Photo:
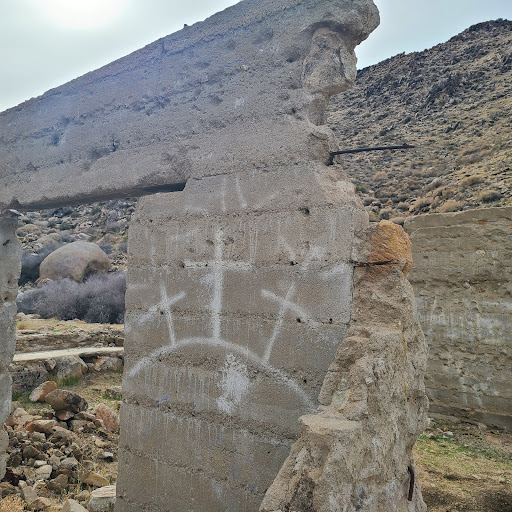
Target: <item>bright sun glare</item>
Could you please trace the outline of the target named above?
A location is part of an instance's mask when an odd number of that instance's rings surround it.
[[[63,27],[74,29],[87,29],[99,27],[110,24],[121,15],[127,6],[128,0],[38,0],[36,3],[37,7],[42,10],[45,15],[55,23]]]

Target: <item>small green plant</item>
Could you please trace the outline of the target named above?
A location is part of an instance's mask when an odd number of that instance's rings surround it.
[[[12,399],[13,403],[15,401],[23,403],[30,403],[29,397],[30,393],[28,392],[18,391],[16,391],[12,393]]]
[[[356,188],[356,192],[359,192],[364,194],[368,193],[368,189],[367,189],[366,185],[362,184],[357,184],[355,190]]]
[[[80,383],[80,378],[76,376],[64,377],[63,378],[54,376],[50,376],[49,379],[55,382],[59,388],[62,387],[71,387],[75,386]]]

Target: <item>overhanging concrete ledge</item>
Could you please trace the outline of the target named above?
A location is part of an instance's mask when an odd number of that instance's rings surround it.
[[[370,0],[281,0],[246,0],[206,20],[161,39],[130,55],[0,114],[0,207],[27,209],[142,194],[186,182],[187,178],[254,169],[267,169],[313,161],[326,161],[335,145],[331,132],[320,126],[329,96],[347,88],[355,77],[355,48],[378,24],[378,11]]]

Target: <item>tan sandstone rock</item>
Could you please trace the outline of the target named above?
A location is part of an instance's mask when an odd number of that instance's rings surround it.
[[[44,259],[40,266],[40,279],[45,279],[56,280],[65,278],[69,278],[81,283],[84,278],[93,273],[106,272],[111,269],[111,265],[108,257],[104,252],[97,244],[82,241],[78,241],[63,246],[50,254]]]
[[[114,411],[105,405],[103,404],[99,404],[94,408],[94,412],[97,418],[103,421],[103,423],[107,429],[113,432],[118,430],[120,425],[119,419],[119,415]]]
[[[33,390],[30,395],[29,399],[34,402],[44,402],[46,395],[57,388],[56,382],[52,381],[46,381]]]

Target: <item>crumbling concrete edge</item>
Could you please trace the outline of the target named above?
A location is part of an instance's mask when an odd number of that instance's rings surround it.
[[[427,509],[422,497],[412,453],[413,445],[425,426],[428,407],[423,380],[427,358],[427,346],[416,315],[412,288],[406,278],[412,262],[410,241],[402,228],[384,220],[378,225],[372,225],[362,236],[355,260],[353,313],[350,327],[325,378],[319,399],[321,405],[316,414],[301,417],[301,432],[288,457],[266,495],[259,512],[308,511],[322,512],[345,511],[387,512],[392,511],[422,512]]]
[[[9,212],[0,212],[0,331],[3,335],[0,339],[0,426],[4,423],[10,413],[11,397],[11,379],[8,369],[9,365],[13,358],[16,344],[15,329],[16,302],[18,282],[21,268],[21,246],[16,236],[15,231],[18,223],[16,215]],[[0,432],[0,480],[4,476],[6,468],[6,452],[8,440],[7,432],[1,427]]]

